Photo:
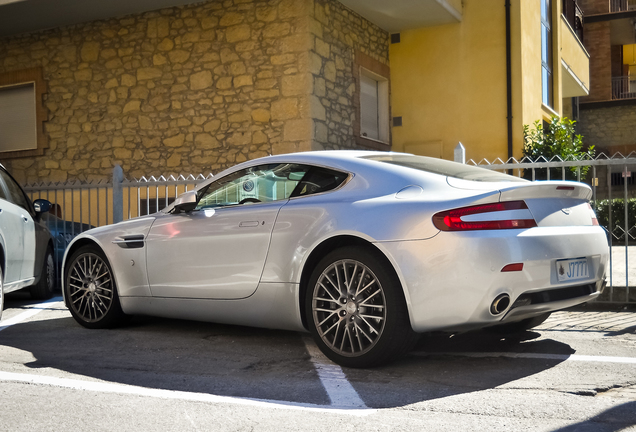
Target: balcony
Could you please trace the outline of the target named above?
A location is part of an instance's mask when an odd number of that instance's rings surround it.
[[[612,77],[612,100],[631,99],[636,99],[636,77],[624,76],[619,77]]]
[[[563,0],[562,10],[562,14],[565,20],[570,26],[574,32],[581,42],[583,42],[583,13],[578,5],[576,0]],[[616,1],[628,1],[626,0],[613,0]],[[635,2],[636,0],[630,0]]]
[[[575,0],[562,0],[562,11],[560,23],[561,43],[562,92],[562,97],[567,98],[585,96],[589,95],[590,72],[589,71],[590,57],[583,44],[583,13]]]
[[[337,0],[341,3],[390,33],[399,32],[403,30],[434,26],[460,22],[462,18],[462,0],[456,0],[341,0]]]
[[[636,0],[610,0],[610,12],[613,13],[619,12],[636,11]]]

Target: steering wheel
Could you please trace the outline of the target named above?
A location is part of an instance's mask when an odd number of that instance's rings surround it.
[[[238,205],[239,204],[250,203],[256,203],[261,202],[260,200],[253,198],[244,198],[243,200],[239,201]]]

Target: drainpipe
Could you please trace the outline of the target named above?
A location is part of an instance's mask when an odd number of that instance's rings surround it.
[[[510,6],[511,8],[510,0],[505,0],[506,18],[506,72],[507,94],[507,134],[508,154],[508,158],[513,157],[513,146],[512,123],[512,91],[511,74],[512,76],[511,67],[511,25]]]

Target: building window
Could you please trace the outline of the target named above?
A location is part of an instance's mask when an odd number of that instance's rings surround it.
[[[42,125],[46,118],[46,111],[42,103],[42,97],[47,88],[42,76],[42,72],[40,68],[31,69],[0,74],[0,158],[27,157],[43,155],[44,149],[49,146]]]
[[[35,87],[34,83],[22,84],[24,85],[11,86],[0,88],[0,152],[16,151],[37,149],[36,116],[35,93]]]
[[[360,133],[362,137],[378,141],[387,144],[389,140],[388,127],[389,120],[388,111],[389,106],[388,101],[388,80],[361,67],[360,76]]]
[[[357,109],[356,121],[354,123],[354,133],[357,145],[362,147],[383,150],[389,150],[391,141],[389,96],[390,94],[389,67],[365,54],[358,52],[355,59],[354,70],[354,76],[356,80],[356,93],[353,98]]]
[[[552,74],[553,64],[552,33],[551,29],[552,17],[551,9],[552,4],[551,0],[541,0],[541,36],[542,72],[542,100],[543,104],[549,107],[553,107],[553,78]]]

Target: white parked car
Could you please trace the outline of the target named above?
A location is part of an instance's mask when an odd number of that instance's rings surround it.
[[[50,298],[55,287],[55,267],[53,257],[53,244],[49,232],[45,226],[39,223],[40,215],[48,210],[51,203],[45,200],[37,200],[33,204],[29,199],[19,185],[10,175],[2,165],[0,165],[0,318],[2,314],[4,299],[4,294],[28,287],[33,298],[40,299]]]
[[[178,197],[172,205],[155,214],[87,231],[73,240],[64,258],[64,297],[73,317],[86,328],[114,327],[127,314],[139,314],[311,332],[321,350],[336,363],[354,367],[368,367],[389,362],[411,349],[418,333],[441,330],[454,332],[486,327],[512,332],[537,326],[552,312],[597,298],[603,288],[609,251],[606,236],[588,202],[592,192],[586,184],[559,181],[533,182],[476,167],[441,160],[398,153],[346,151],[325,151],[272,156],[243,163],[227,170]]]

